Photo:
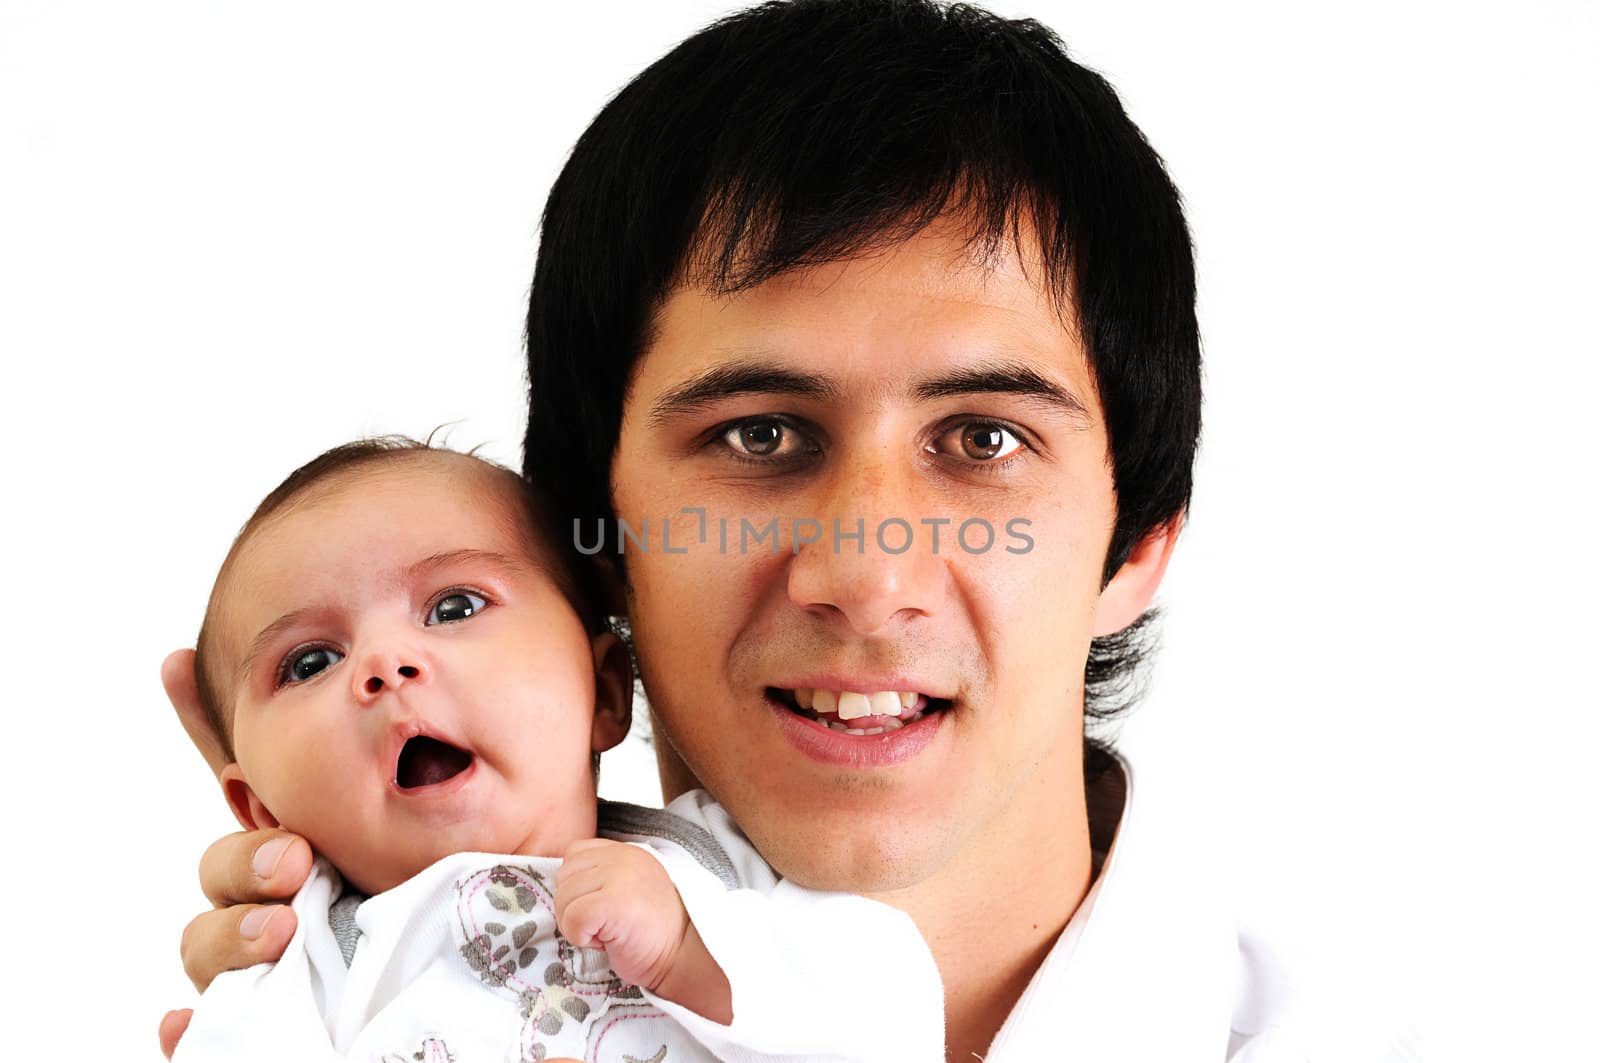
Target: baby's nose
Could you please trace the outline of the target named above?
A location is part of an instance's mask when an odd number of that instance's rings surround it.
[[[407,681],[414,680],[421,676],[421,670],[417,665],[393,663],[394,664],[376,664],[368,670],[367,677],[360,684],[360,693],[369,699],[378,694],[387,687],[398,687]]]
[[[395,675],[400,679],[415,679],[422,674],[413,664],[404,664],[395,670]],[[366,682],[366,693],[377,693],[384,688],[384,676],[371,676]]]

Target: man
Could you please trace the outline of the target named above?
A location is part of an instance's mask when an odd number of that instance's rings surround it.
[[[531,406],[524,471],[551,492],[587,551],[612,517],[643,536],[599,550],[620,613],[626,611],[656,731],[666,798],[701,784],[726,806],[776,871],[806,886],[862,892],[908,911],[930,943],[944,979],[948,1059],[1266,1058],[1289,1037],[1263,995],[1258,961],[1236,987],[1240,943],[1177,867],[1137,847],[1124,765],[1084,740],[1084,720],[1111,713],[1137,662],[1138,634],[1181,527],[1199,429],[1199,352],[1191,249],[1176,190],[1104,80],[1071,62],[1044,27],[914,0],[800,0],[753,8],[708,27],[643,72],[589,126],[550,193],[527,320]],[[294,926],[282,907],[247,904],[291,896],[310,862],[303,841],[258,833],[223,839],[206,854],[201,877],[218,907],[185,932],[185,962],[194,980],[277,955]],[[172,700],[203,751],[211,740],[193,706],[189,659],[180,651],[164,670]],[[858,983],[847,967],[833,991],[858,1006],[891,1005],[894,987],[872,985],[867,942]],[[915,712],[860,728],[840,708],[904,694]],[[183,1020],[170,1015],[162,1036],[169,1047]]]

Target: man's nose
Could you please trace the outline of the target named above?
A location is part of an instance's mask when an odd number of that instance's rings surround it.
[[[789,599],[808,611],[840,618],[858,635],[880,634],[896,621],[934,614],[945,601],[950,575],[945,563],[950,537],[948,525],[935,550],[929,527],[921,521],[936,516],[925,507],[920,474],[911,468],[895,469],[888,460],[859,460],[837,469],[820,486],[816,519],[821,526],[819,538],[800,546],[787,574]]]
[[[386,690],[394,690],[406,685],[424,681],[428,672],[419,654],[378,650],[362,658],[362,667],[352,670],[356,700],[362,704],[372,704]]]

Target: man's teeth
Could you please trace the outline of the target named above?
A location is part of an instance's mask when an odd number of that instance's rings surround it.
[[[896,718],[909,715],[916,705],[920,695],[914,691],[878,691],[867,693],[848,691],[840,692],[818,688],[797,688],[793,692],[796,703],[802,708],[824,716],[836,714],[839,720],[846,721],[871,716]],[[874,729],[865,733],[877,733]]]
[[[921,717],[920,713],[904,720],[897,718],[891,718],[883,725],[870,728],[852,728],[837,720],[819,720],[822,724],[831,730],[856,736],[873,736],[899,729]]]

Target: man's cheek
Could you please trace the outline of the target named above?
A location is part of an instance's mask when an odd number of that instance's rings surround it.
[[[1047,622],[1050,614],[1061,607],[1060,595],[1074,584],[1072,570],[1078,564],[1073,556],[1059,550],[1049,550],[1040,545],[1035,531],[1035,541],[1032,547],[999,536],[990,550],[978,555],[958,554],[948,562],[964,573],[964,581],[986,600],[1002,604],[1007,615],[994,619],[1008,625],[1016,625],[1018,610],[1036,618],[1036,622]],[[1007,544],[1021,552],[1008,552]]]
[[[999,656],[1018,659],[994,663],[1000,679],[1026,670],[1037,661],[1059,661],[1073,646],[1086,641],[1093,615],[1099,576],[1093,559],[1076,552],[1040,548],[1019,555],[997,550],[969,561],[968,584],[978,589],[975,625]]]
[[[724,559],[690,556],[651,557],[648,564],[639,564],[634,577],[632,611],[635,643],[659,691],[651,700],[677,702],[688,688],[702,690],[716,678],[730,630],[738,625],[732,611],[740,594],[727,583],[732,572]]]

